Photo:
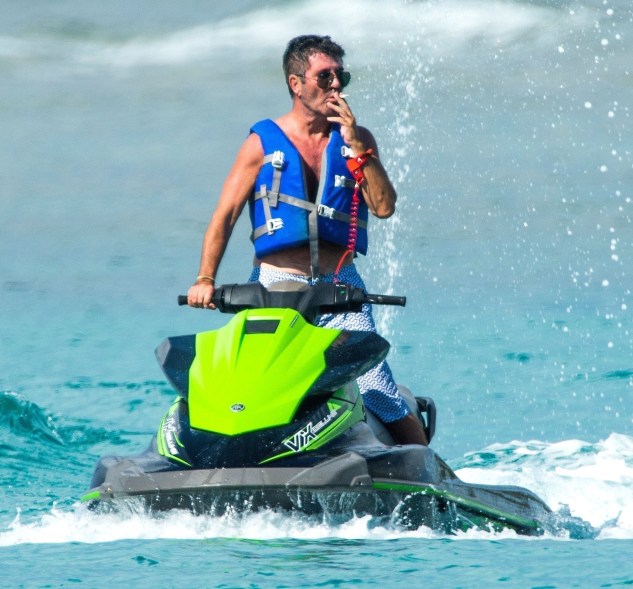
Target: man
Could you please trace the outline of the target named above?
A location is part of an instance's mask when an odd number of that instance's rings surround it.
[[[216,274],[234,226],[247,202],[250,209],[256,260],[251,280],[259,280],[265,287],[288,279],[312,284],[317,280],[332,282],[336,273],[338,280],[365,288],[353,262],[353,253],[367,253],[366,223],[368,210],[377,218],[387,218],[395,212],[396,193],[379,159],[376,141],[366,128],[359,126],[341,91],[351,78],[343,68],[344,50],[327,36],[306,35],[291,39],[284,54],[283,68],[292,103],[291,111],[274,121],[262,121],[256,124],[240,149],[222,190],[219,201],[205,234],[198,277],[188,292],[188,303],[194,307],[215,308],[211,302]],[[358,379],[365,406],[383,421],[397,442],[427,444],[424,429],[399,394],[388,365],[384,362]],[[369,307],[365,305],[364,312],[320,317],[319,325],[339,328],[376,331]],[[362,170],[362,197],[356,210],[352,204],[355,182],[346,165],[346,157],[353,156]]]

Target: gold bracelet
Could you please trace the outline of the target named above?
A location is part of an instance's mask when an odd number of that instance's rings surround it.
[[[212,283],[216,282],[215,281],[215,279],[213,277],[204,275],[198,275],[196,278],[196,282],[200,281],[201,280],[208,280]]]

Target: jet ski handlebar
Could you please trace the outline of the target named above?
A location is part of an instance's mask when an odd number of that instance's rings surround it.
[[[366,302],[370,304],[388,305],[397,306],[406,306],[406,297],[404,296],[385,295],[379,294],[370,294],[366,293]]]
[[[221,313],[237,313],[243,310],[261,308],[292,308],[302,314],[311,323],[317,315],[328,313],[359,312],[364,304],[406,306],[406,297],[377,294],[368,294],[364,290],[345,283],[318,283],[312,286],[296,282],[275,283],[268,290],[259,283],[217,285],[212,300]],[[187,296],[182,295],[178,296],[178,305],[187,305]]]

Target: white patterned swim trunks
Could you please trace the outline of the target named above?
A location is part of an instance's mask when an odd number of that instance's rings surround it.
[[[410,410],[406,402],[399,393],[391,371],[386,361],[383,361],[357,379],[358,384],[365,406],[383,422],[388,423],[404,418],[409,414]],[[317,318],[316,325],[336,329],[343,329],[353,331],[366,331],[377,332],[372,314],[371,305],[363,305],[362,313],[323,314]],[[252,283],[258,281],[266,288],[275,283],[283,281],[294,281],[309,284],[314,284],[314,280],[307,276],[283,272],[266,267],[262,268],[254,267],[249,279]],[[365,285],[354,264],[342,267],[337,280],[354,286],[365,289]],[[319,281],[330,283],[334,282],[334,273],[319,276]]]

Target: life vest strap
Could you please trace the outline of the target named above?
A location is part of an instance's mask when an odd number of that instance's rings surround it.
[[[287,204],[301,208],[308,212],[308,222],[310,234],[313,228],[311,224],[310,215],[314,212],[314,222],[319,216],[333,219],[347,223],[350,223],[351,218],[349,214],[334,209],[321,204],[319,205],[291,196],[282,193],[278,195],[278,201]],[[265,234],[270,234],[275,230],[282,227],[283,225],[276,226],[273,219],[267,195],[263,185],[259,192],[254,195],[254,200],[263,200],[263,206],[266,220],[266,224],[256,228],[252,233],[251,238],[253,241]],[[367,222],[363,220],[358,220],[358,227],[365,229],[367,228]],[[274,225],[276,227],[271,230]]]
[[[270,200],[267,196],[267,190],[265,184],[260,186],[260,193],[262,201],[263,210],[266,223],[266,233],[273,234],[275,229],[274,228],[279,224],[274,224],[270,208]],[[283,226],[283,222],[281,225]]]
[[[264,156],[264,164],[271,163],[273,170],[271,189],[268,193],[269,205],[276,208],[281,182],[282,174],[285,167],[285,154],[281,151],[278,150]]]

